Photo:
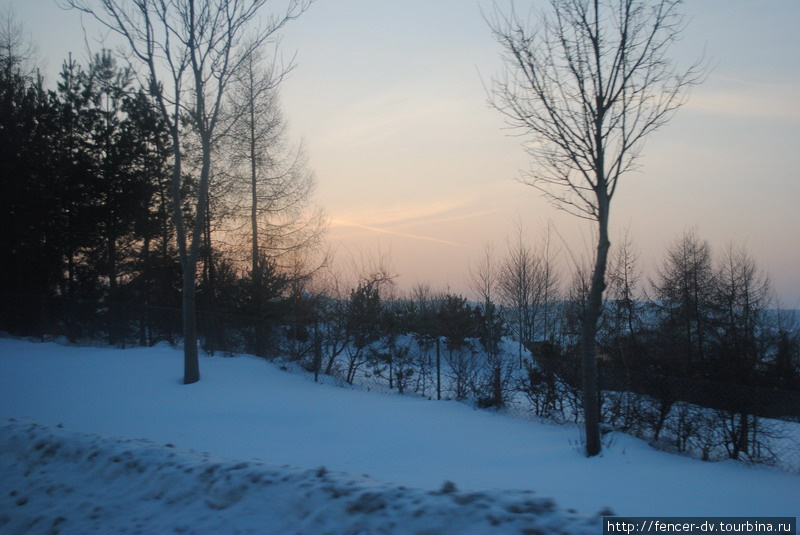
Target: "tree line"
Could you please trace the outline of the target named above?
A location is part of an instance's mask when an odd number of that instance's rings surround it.
[[[538,414],[552,414],[576,384],[586,429],[588,455],[599,452],[599,423],[604,407],[596,383],[607,370],[789,390],[798,389],[798,333],[792,317],[777,310],[766,278],[746,251],[733,245],[714,256],[708,243],[690,231],[671,244],[657,273],[645,284],[632,243],[626,240],[612,250],[608,232],[610,204],[620,177],[635,165],[643,139],[685,102],[686,90],[703,78],[699,64],[675,71],[664,53],[684,28],[676,0],[611,2],[554,1],[539,30],[513,14],[496,13],[489,25],[506,53],[506,75],[492,86],[493,105],[534,141],[528,151],[538,165],[527,179],[562,208],[598,223],[598,245],[589,266],[575,260],[572,272],[564,269],[549,228],[536,248],[518,231],[501,260],[490,247],[468,273],[475,300],[418,286],[409,296],[398,297],[386,268],[367,269],[347,285],[337,276],[324,277],[313,257],[324,228],[324,217],[309,204],[315,181],[300,146],[289,141],[277,89],[293,66],[266,61],[265,49],[284,25],[308,9],[308,1],[293,0],[250,35],[246,30],[266,2],[176,0],[168,3],[68,0],[64,4],[93,16],[127,44],[130,62],[121,65],[110,51],[99,52],[86,66],[67,58],[55,89],[49,89],[30,63],[28,49],[14,23],[5,24],[0,39],[0,130],[1,208],[0,317],[4,329],[16,334],[62,333],[72,340],[101,336],[114,345],[183,341],[185,383],[199,381],[198,340],[208,351],[245,351],[265,356],[286,355],[314,370],[352,382],[366,374],[387,380],[390,388],[448,395],[498,406],[520,391],[529,396]],[[560,362],[583,369],[580,381],[548,372],[544,362]],[[749,419],[740,419],[739,431],[746,436]]]
[[[794,310],[782,310],[766,275],[746,249],[733,243],[716,252],[695,230],[689,230],[670,243],[651,277],[645,277],[634,243],[626,235],[610,253],[608,287],[598,326],[596,345],[601,367],[652,375],[783,390],[800,390],[800,330]],[[468,278],[473,291],[469,297],[448,291],[435,291],[423,283],[404,295],[399,295],[385,269],[372,272],[344,291],[330,289],[338,286],[327,283],[318,287],[319,295],[305,294],[303,300],[334,303],[338,310],[309,318],[303,323],[309,333],[313,322],[331,323],[341,318],[341,329],[350,333],[355,349],[365,349],[371,342],[400,334],[444,341],[448,348],[463,347],[468,341],[489,360],[522,369],[542,360],[559,360],[578,367],[582,318],[590,282],[589,270],[580,261],[569,270],[563,250],[555,245],[549,225],[535,246],[518,230],[501,255],[491,246],[469,270]],[[490,397],[491,392],[478,389],[463,397]],[[342,375],[351,383],[353,376],[351,369]]]
[[[472,298],[420,288],[405,298],[383,295],[393,279],[386,266],[374,266],[348,287],[317,272],[320,265],[311,261],[325,224],[319,211],[308,210],[315,181],[300,147],[290,143],[278,99],[278,85],[291,68],[264,62],[263,50],[251,48],[232,78],[221,121],[226,125],[215,147],[215,163],[199,239],[198,300],[202,313],[243,317],[257,325],[256,341],[243,349],[261,355],[275,354],[281,344],[294,344],[291,354],[302,355],[313,322],[330,331],[338,323],[347,336],[325,344],[323,372],[332,373],[337,355],[355,348],[342,375],[349,381],[368,358],[370,342],[382,337],[413,333],[431,341],[444,336],[450,350],[470,339],[480,340],[492,366],[493,391],[479,393],[500,403],[503,396],[495,386],[504,382],[498,344],[505,337],[515,340],[517,367],[523,367],[525,354],[566,359],[577,354],[591,284],[590,269],[577,263],[571,275],[564,268],[551,225],[542,230],[540,242],[533,248],[520,228],[510,238],[503,258],[490,246],[468,271]],[[53,325],[52,304],[58,300],[104,318],[103,336],[110,343],[132,343],[120,307],[173,309],[180,306],[183,280],[174,206],[174,153],[169,128],[154,98],[127,65],[122,66],[110,51],[101,51],[84,67],[69,56],[62,66],[55,89],[49,89],[26,54],[27,44],[10,19],[0,49],[0,166],[3,170],[0,238],[4,252],[0,269],[4,329],[28,335]],[[670,245],[652,279],[644,280],[633,244],[625,237],[611,255],[595,347],[604,366],[670,376],[785,389],[798,389],[798,333],[794,318],[778,309],[767,278],[747,251],[732,244],[714,257],[709,243],[690,230]],[[192,145],[191,119],[185,116],[186,144],[182,150],[181,213],[190,227],[195,221],[198,177],[202,152]],[[135,343],[155,343],[160,339],[152,318],[140,325]],[[84,335],[77,310],[66,316],[68,337],[78,339]],[[202,339],[207,348],[224,345],[224,328]],[[469,391],[459,387],[459,398]]]
[[[797,420],[800,397],[800,331],[795,310],[782,310],[764,272],[745,248],[732,244],[716,250],[693,229],[671,241],[651,277],[645,277],[634,243],[625,235],[609,255],[609,288],[598,323],[598,421],[609,428],[620,429],[676,450],[708,459],[725,457],[793,465],[792,453],[778,445],[785,435],[776,419]],[[329,374],[351,383],[379,384],[402,393],[413,392],[431,398],[467,399],[481,407],[527,406],[534,414],[561,422],[581,423],[585,409],[580,372],[581,328],[589,285],[589,270],[579,261],[570,268],[547,227],[535,246],[518,230],[501,254],[489,246],[469,271],[473,299],[448,291],[435,291],[423,283],[400,295],[383,270],[371,272],[343,291],[331,292],[335,285],[322,285],[320,294],[303,296],[315,312],[289,330],[295,351],[285,353],[316,374]]]
[[[211,117],[198,115],[196,97],[190,109],[162,96],[164,85],[103,49],[84,66],[69,56],[63,65],[54,89],[47,86],[27,51],[33,48],[10,11],[0,39],[0,158],[2,198],[0,284],[3,323],[10,332],[32,333],[53,323],[53,306],[69,306],[68,336],[81,338],[80,307],[105,319],[104,337],[112,344],[122,343],[127,335],[120,307],[137,304],[143,309],[185,307],[188,293],[202,310],[228,310],[273,321],[314,268],[313,260],[326,224],[322,212],[313,207],[314,176],[306,161],[302,145],[292,142],[279,104],[278,85],[292,67],[265,59],[265,40],[296,12],[275,21],[261,38],[237,49],[215,50],[220,56],[238,54],[225,70],[227,92],[217,91],[215,138],[204,140],[198,125]],[[208,22],[209,13],[195,15],[205,26],[191,28],[233,38],[235,14],[242,25],[253,12],[230,12],[228,19]],[[148,344],[154,337],[144,334],[138,340]]]

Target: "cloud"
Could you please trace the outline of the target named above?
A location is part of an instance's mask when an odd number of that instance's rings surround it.
[[[499,208],[475,210],[463,213],[453,213],[449,215],[443,213],[437,216],[418,217],[414,217],[402,219],[392,222],[392,224],[401,227],[423,225],[429,225],[445,223],[489,215],[499,212]]]
[[[800,85],[788,83],[783,84],[754,82],[723,77],[719,77],[715,79],[715,88],[704,91],[699,90],[691,95],[686,105],[687,109],[708,113],[775,120],[795,120],[800,119],[800,106],[795,95],[800,94]]]
[[[332,117],[324,135],[329,141],[341,146],[364,147],[399,139],[413,139],[422,135],[428,135],[432,129],[452,128],[453,124],[464,120],[468,113],[469,103],[455,98],[449,98],[413,88],[405,90],[395,90],[382,93],[360,101],[340,111]]]
[[[465,196],[460,199],[451,198],[435,201],[409,203],[390,207],[374,207],[334,217],[331,223],[333,228],[348,228],[364,230],[370,233],[383,234],[465,248],[471,247],[462,243],[432,236],[430,231],[438,225],[489,215],[499,212],[499,208],[480,206],[475,196]],[[405,230],[412,228],[421,229],[413,233]]]
[[[468,248],[468,246],[460,243],[425,235],[409,233],[386,228],[368,225],[337,219],[333,219],[331,223],[333,227],[351,227],[361,229],[380,234],[385,234],[417,240],[426,241],[463,248]]]

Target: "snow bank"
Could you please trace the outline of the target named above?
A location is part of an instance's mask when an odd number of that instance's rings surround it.
[[[184,534],[253,533],[276,535],[373,534],[482,534],[596,534],[602,529],[600,517],[586,517],[559,507],[549,498],[527,491],[461,492],[446,483],[439,491],[427,491],[388,484],[324,469],[306,470],[256,461],[241,462],[145,441],[86,434],[9,418],[0,427],[0,533],[180,533]]]
[[[192,385],[181,385],[183,353],[170,347],[120,349],[79,347],[0,338],[0,433],[7,418],[50,425],[49,433],[60,433],[57,423],[75,431],[150,440],[149,445],[170,443],[186,450],[209,452],[218,458],[264,461],[312,470],[324,465],[331,472],[355,474],[333,478],[338,482],[369,474],[372,479],[361,482],[372,491],[391,493],[386,489],[413,488],[427,503],[427,492],[441,490],[444,480],[454,481],[462,490],[525,501],[531,494],[496,492],[498,488],[532,490],[553,498],[560,505],[591,516],[609,508],[621,516],[800,516],[800,476],[733,461],[708,463],[655,450],[644,441],[619,433],[606,434],[602,456],[583,457],[578,428],[546,424],[473,409],[460,403],[428,401],[418,397],[381,394],[314,383],[310,378],[284,371],[274,363],[255,358],[201,357],[202,380]],[[15,504],[24,489],[52,486],[54,492],[65,484],[83,490],[84,465],[52,466],[50,483],[20,484],[8,489],[4,471],[0,473],[0,515],[16,519],[25,509]],[[293,486],[252,500],[253,531],[267,535],[276,531],[264,528],[265,518],[277,523],[296,502],[279,502],[299,494]],[[97,496],[126,497],[127,489],[143,494],[139,485],[150,484],[151,468],[143,463],[148,476],[134,483],[128,479],[87,483]],[[186,527],[197,526],[196,518],[223,514],[206,506],[181,514]],[[54,517],[74,518],[70,513],[100,498],[86,496],[74,499]],[[309,518],[334,505],[348,503],[340,499],[314,501]],[[165,514],[164,500],[128,501],[153,507],[152,518]],[[132,512],[105,505],[126,520],[118,525],[135,526]],[[198,483],[183,481],[166,486],[169,496]],[[51,508],[27,498],[36,514],[50,514]],[[231,507],[240,517],[250,501],[244,498]],[[205,495],[189,494],[191,502],[205,503]],[[33,449],[33,439],[22,434],[19,440]],[[91,465],[89,471],[109,470],[109,466]],[[0,534],[19,534],[0,525]],[[393,497],[380,514],[390,514]],[[496,507],[476,499],[489,512]],[[48,526],[28,533],[48,533]],[[453,496],[443,496],[443,503],[454,502]],[[312,498],[297,498],[301,505]],[[497,535],[492,529],[480,535]],[[19,492],[11,501],[8,492]]]

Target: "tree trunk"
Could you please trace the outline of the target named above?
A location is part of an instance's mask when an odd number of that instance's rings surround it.
[[[441,400],[441,365],[440,344],[440,340],[437,336],[436,343],[436,356],[437,392],[437,400]]]
[[[499,408],[503,405],[502,386],[502,382],[501,369],[499,365],[494,368],[493,379],[493,398],[494,406]]]
[[[605,274],[610,243],[608,233],[609,199],[605,196],[598,195],[598,242],[594,269],[589,294],[583,316],[581,353],[584,413],[587,456],[594,456],[600,453],[601,448],[599,424],[598,382],[597,375],[596,350],[595,342],[597,330],[597,324],[602,311],[603,304],[602,299],[605,288]]]
[[[182,157],[177,126],[172,125],[171,135],[173,142],[173,174],[171,182],[171,191],[176,235],[182,270],[182,314],[184,349],[184,384],[191,384],[200,381],[197,341],[196,302],[196,292],[195,288],[198,251],[197,228],[194,234],[191,246],[187,248],[186,226],[182,208],[181,182],[182,176]],[[202,226],[205,207],[199,202],[196,225]],[[203,181],[201,176],[200,195],[205,202],[204,192],[202,191]]]
[[[250,218],[252,237],[252,268],[256,285],[256,290],[258,293],[258,283],[260,283],[260,273],[257,274],[259,261],[258,217],[258,179],[256,126],[255,105],[255,95],[249,93],[247,105],[249,114],[248,127],[250,171],[251,201],[251,211]],[[253,88],[255,84],[252,60],[251,57],[248,65],[249,87]]]
[[[255,354],[259,356],[266,356],[266,343],[265,345],[266,332],[262,316],[264,305],[262,298],[262,268],[259,256],[258,207],[258,179],[256,135],[255,126],[256,119],[255,114],[255,105],[252,95],[248,95],[248,131],[250,170],[250,186],[251,206],[250,221],[252,237],[251,248],[252,279],[253,287],[252,298],[254,314],[258,319],[256,326],[256,342],[253,349]],[[253,88],[254,80],[251,62],[248,74],[250,78],[249,87]]]
[[[182,299],[183,319],[184,349],[184,384],[191,384],[199,381],[200,377],[198,351],[198,339],[196,315],[196,297],[194,269],[194,263],[189,262],[190,266],[185,266],[183,277]]]
[[[109,286],[108,298],[109,304],[108,308],[109,318],[108,343],[111,347],[120,343],[120,315],[118,297],[117,270],[116,259],[117,254],[116,247],[116,241],[113,222],[109,222],[111,236],[107,238],[107,254]]]
[[[148,340],[149,324],[150,291],[151,279],[150,254],[150,233],[149,228],[145,233],[142,251],[143,267],[141,276],[143,280],[142,297],[142,303],[139,312],[139,345],[145,347],[150,345]]]
[[[211,145],[210,140],[207,135],[201,138],[202,148],[202,164],[200,178],[198,186],[198,197],[195,222],[188,250],[184,250],[183,273],[183,289],[182,293],[184,341],[184,384],[190,384],[200,380],[198,351],[198,336],[196,306],[196,274],[201,239],[205,225],[205,219],[208,202],[208,195],[211,161]]]
[[[206,338],[206,345],[205,349],[207,353],[213,356],[215,351],[219,347],[220,333],[220,321],[216,314],[215,300],[216,296],[214,264],[213,253],[211,239],[211,223],[210,202],[207,202],[205,211],[204,240],[204,268],[206,304],[206,308],[203,312],[207,319],[205,332]]]
[[[319,382],[319,376],[320,370],[322,363],[322,340],[319,331],[319,323],[315,319],[314,326],[314,378],[315,382]]]

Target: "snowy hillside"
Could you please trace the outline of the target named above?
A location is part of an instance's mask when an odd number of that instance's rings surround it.
[[[202,381],[189,387],[180,384],[182,353],[169,347],[127,349],[83,348],[0,338],[0,461],[4,476],[0,485],[0,533],[24,533],[26,524],[40,519],[32,533],[47,532],[53,525],[62,533],[137,531],[156,532],[215,533],[240,531],[255,533],[419,533],[517,533],[529,528],[551,533],[555,524],[568,533],[597,532],[599,511],[638,516],[800,516],[800,477],[767,468],[752,467],[736,462],[707,463],[654,450],[641,441],[615,432],[607,436],[603,456],[587,460],[580,452],[578,430],[477,411],[461,404],[348,389],[316,383],[258,358],[201,358]]]

